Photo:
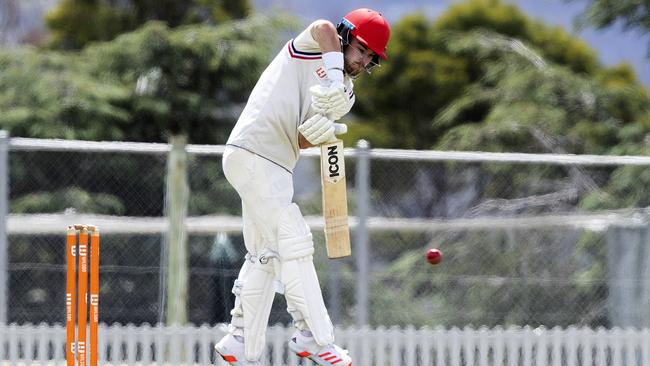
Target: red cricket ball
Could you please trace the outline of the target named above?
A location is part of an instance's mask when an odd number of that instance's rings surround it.
[[[441,262],[442,258],[442,254],[441,254],[440,250],[433,248],[427,251],[425,256],[427,260],[430,264],[435,265]]]

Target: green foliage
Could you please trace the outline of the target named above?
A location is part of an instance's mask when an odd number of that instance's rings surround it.
[[[495,230],[460,233],[440,232],[435,235],[436,244],[444,254],[443,262],[436,266],[429,265],[424,259],[425,247],[403,248],[400,256],[383,271],[377,272],[371,283],[372,308],[377,310],[371,314],[372,325],[457,326],[489,326],[526,325],[565,326],[578,323],[585,325],[603,324],[601,319],[596,317],[587,310],[600,307],[605,300],[602,284],[594,280],[603,278],[597,267],[590,265],[601,260],[603,253],[603,238],[598,233],[584,239],[579,246],[580,256],[566,257],[564,242],[568,233],[539,229],[522,231],[512,230]],[[580,273],[579,278],[572,278],[573,273]],[[569,233],[572,241],[577,233]]]
[[[239,112],[258,76],[266,65],[269,56],[274,49],[276,32],[287,28],[290,23],[286,17],[267,18],[259,17],[218,27],[202,26],[181,27],[173,31],[159,23],[150,23],[136,32],[119,37],[113,42],[91,46],[84,50],[81,57],[88,61],[88,72],[101,80],[117,79],[121,84],[131,90],[132,114],[133,124],[129,130],[128,140],[140,135],[146,141],[164,139],[164,133],[185,133],[193,143],[224,143]]]
[[[241,215],[241,201],[238,195],[233,194],[232,186],[229,184],[224,175],[220,159],[216,159],[212,156],[199,158],[190,155],[189,183],[190,187],[189,207],[188,216],[197,216],[211,214],[222,214]]]
[[[536,48],[542,51],[544,57],[550,61],[567,67],[577,73],[583,73],[592,74],[601,69],[598,64],[596,52],[584,41],[576,38],[560,27],[549,27],[540,23],[535,22],[531,22],[529,26],[530,30],[530,38],[521,38],[528,42]]]
[[[224,143],[259,75],[278,46],[276,37],[282,30],[293,29],[293,21],[283,16],[250,18],[217,26],[194,25],[171,28],[160,22],[150,22],[134,32],[122,35],[110,42],[95,43],[78,52],[41,51],[28,47],[0,50],[0,127],[9,131],[12,136],[74,139],[166,142],[169,134],[186,134],[191,143]],[[142,216],[162,215],[162,205],[142,205],[142,202],[162,202],[164,195],[164,164],[151,156],[141,159],[126,155],[79,156],[69,164],[61,164],[61,154],[12,154],[12,212],[18,213],[75,211],[79,212]],[[191,177],[193,191],[190,212],[195,215],[221,213],[239,209],[235,199],[223,200],[224,192],[231,189],[223,176],[219,161],[204,162]],[[101,159],[102,164],[80,164],[87,159]]]
[[[621,26],[627,30],[635,30],[642,34],[646,34],[650,29],[650,7],[647,1],[629,0],[585,0],[588,4],[585,10],[577,19],[578,25],[582,27],[587,26],[594,26],[600,29],[606,28],[617,25]],[[571,2],[577,0],[567,0]]]
[[[503,35],[514,37],[528,36],[528,28],[530,21],[515,5],[507,4],[500,0],[472,0],[454,4],[435,21],[435,28],[439,31],[449,31],[462,32],[474,29],[489,29]]]
[[[544,58],[549,62],[556,62],[576,72],[593,72],[598,69],[595,53],[583,41],[573,38],[566,32],[556,27],[549,27],[531,20],[514,6],[498,0],[471,0],[453,5],[433,23],[420,14],[408,15],[393,25],[392,37],[388,47],[390,59],[373,75],[359,80],[357,90],[358,97],[355,111],[362,125],[367,122],[379,127],[367,137],[376,147],[430,148],[454,126],[467,122],[481,122],[492,103],[499,99],[500,95],[467,95],[467,90],[487,79],[495,83],[504,74],[492,75],[491,63],[506,62],[504,55],[516,53],[526,48],[522,43],[513,43],[511,37],[527,41],[538,51],[538,56],[534,52],[518,57]],[[432,119],[448,109],[451,103],[474,103],[475,109],[464,108],[463,122],[457,121],[446,126],[438,123],[431,124]],[[475,146],[472,150],[481,150]]]
[[[465,94],[446,107],[434,120],[433,124],[438,130],[448,129],[435,147],[445,149],[535,152],[607,153],[611,147],[621,143],[626,135],[618,134],[621,128],[635,124],[636,138],[643,133],[636,123],[650,112],[650,100],[642,87],[635,83],[624,83],[624,76],[618,77],[614,71],[598,78],[576,73],[565,67],[545,62],[532,51],[516,41],[504,38],[499,42],[493,42],[500,36],[496,35],[487,36],[493,41],[486,45],[484,41],[485,33],[469,33],[456,39],[455,49],[459,52],[476,54],[483,58],[484,77],[467,88]]]
[[[373,75],[359,80],[357,88],[358,99],[355,111],[360,121],[359,127],[372,123],[377,128],[366,137],[377,147],[469,149],[499,151],[549,151],[524,142],[530,138],[518,138],[496,141],[478,136],[482,132],[473,130],[495,122],[503,125],[486,127],[491,131],[500,130],[512,137],[513,130],[504,125],[519,128],[518,135],[527,133],[521,124],[535,126],[551,136],[562,136],[575,124],[588,123],[590,136],[572,135],[576,141],[567,140],[566,151],[577,152],[602,153],[621,141],[616,139],[616,129],[622,125],[643,120],[648,113],[648,93],[638,82],[628,65],[620,65],[607,70],[598,64],[596,53],[580,40],[558,27],[551,27],[532,20],[514,6],[499,0],[471,0],[451,5],[448,11],[432,22],[420,15],[412,15],[403,18],[393,26],[392,37],[388,47],[390,59]],[[354,135],[356,126],[352,124],[349,132]]]
[[[634,207],[646,207],[650,206],[650,199],[648,196],[646,187],[650,182],[650,171],[645,167],[626,166],[616,169],[609,178],[609,184],[605,186],[602,191],[595,191],[586,196],[581,202],[580,208],[585,210],[610,209],[616,209]],[[644,155],[648,154],[647,148]]]
[[[80,49],[89,43],[95,41],[110,41],[120,34],[132,31],[149,21],[156,20],[164,22],[172,27],[188,24],[207,23],[211,24],[222,23],[235,19],[243,19],[250,14],[251,8],[248,1],[200,0],[183,1],[175,0],[138,0],[122,1],[117,3],[105,0],[63,0],[45,17],[46,23],[52,32],[50,43],[54,48],[71,49]]]
[[[500,0],[472,0],[454,5],[435,22],[436,29],[441,32],[463,33],[469,31],[483,30],[503,36],[518,39],[530,44],[542,52],[544,58],[556,63],[567,66],[577,72],[593,72],[597,67],[597,59],[596,54],[584,41],[577,39],[560,27],[552,27],[531,19],[515,6],[507,4]]]
[[[0,115],[0,127],[9,130],[13,136],[35,136],[47,138],[71,138],[94,139],[101,137],[112,139],[118,139],[122,137],[119,126],[129,119],[129,112],[124,108],[128,95],[126,91],[113,83],[102,83],[86,74],[77,72],[80,65],[74,55],[55,52],[47,53],[39,53],[34,49],[28,47],[11,50],[7,49],[0,51],[0,63],[3,67],[0,71],[0,108],[5,112]],[[109,119],[111,124],[100,123]]]
[[[171,133],[186,133],[193,143],[224,143],[249,93],[277,44],[276,33],[294,26],[287,17],[277,16],[273,18],[257,17],[216,27],[198,25],[171,29],[161,23],[153,22],[132,33],[123,35],[111,42],[93,44],[79,53],[39,52],[31,48],[3,49],[0,53],[0,108],[4,112],[0,117],[0,125],[14,136],[74,138],[92,140],[166,141],[166,136]]]
[[[113,215],[122,215],[124,212],[124,206],[117,197],[106,194],[91,194],[88,192],[74,187],[58,191],[36,192],[31,193],[14,200],[12,200],[10,210],[17,213],[48,213],[61,212],[65,210],[72,209],[76,212],[81,213],[91,213]]]
[[[91,41],[102,41],[112,39],[115,35],[135,28],[135,23],[132,15],[128,12],[112,6],[101,1],[62,0],[59,5],[46,15],[45,22],[52,32],[50,42],[52,46],[64,49],[79,49]]]
[[[389,61],[384,63],[381,68],[370,76],[361,78],[356,89],[358,94],[355,110],[361,119],[371,121],[378,132],[368,135],[368,139],[376,147],[427,148],[436,136],[429,123],[431,117],[441,107],[460,95],[464,86],[469,82],[469,76],[466,71],[466,61],[434,48],[430,36],[433,31],[431,24],[420,14],[406,17],[393,26],[392,36],[389,46]],[[356,127],[352,124],[350,134]]]

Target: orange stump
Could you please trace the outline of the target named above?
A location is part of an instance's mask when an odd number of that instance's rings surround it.
[[[98,332],[99,300],[99,260],[100,242],[99,229],[92,230],[91,239],[90,257],[91,255],[90,272],[90,344],[89,349],[91,366],[96,366],[98,359]]]
[[[78,296],[78,328],[77,351],[78,364],[81,366],[86,366],[86,348],[87,318],[88,276],[88,231],[85,226],[81,228],[79,236],[78,255],[79,259]]]
[[[87,366],[87,349],[90,353],[90,366],[96,366],[98,359],[97,355],[98,333],[99,278],[99,232],[95,226],[87,225],[76,225],[68,227],[67,238],[67,270],[66,293],[66,366],[74,366],[76,357],[79,366]],[[88,318],[90,325],[90,343],[87,342],[87,330]],[[89,273],[90,267],[90,297],[88,289]],[[77,246],[76,240],[77,232],[79,230],[79,241]],[[88,305],[90,300],[90,316],[89,318]],[[89,248],[89,230],[91,239]],[[77,300],[75,305],[75,291],[77,296]],[[79,332],[75,340],[75,331]],[[79,289],[74,289],[76,284]],[[78,277],[75,279],[78,270]]]
[[[67,243],[66,250],[67,254],[66,299],[66,362],[67,366],[74,366],[75,352],[75,337],[76,315],[75,311],[76,297],[76,283],[75,279],[76,269],[76,231],[73,227],[69,227],[67,233]]]

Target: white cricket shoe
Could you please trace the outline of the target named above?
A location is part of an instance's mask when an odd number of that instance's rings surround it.
[[[323,347],[318,345],[313,337],[304,335],[300,331],[296,331],[292,336],[289,342],[289,348],[301,358],[307,358],[322,366],[352,366],[352,361],[347,351],[333,344],[327,345]]]
[[[232,334],[227,334],[214,346],[215,350],[221,358],[233,366],[258,366],[260,365],[259,361],[252,362],[246,360],[245,355],[244,345],[243,341],[237,340]]]

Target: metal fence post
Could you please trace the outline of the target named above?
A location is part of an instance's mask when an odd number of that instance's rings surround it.
[[[341,324],[341,293],[340,289],[341,285],[340,274],[340,262],[337,260],[327,260],[328,270],[328,279],[327,283],[329,295],[327,298],[328,304],[328,311],[331,319],[334,324]]]
[[[168,247],[167,290],[167,325],[186,325],[188,318],[188,287],[189,283],[188,262],[188,240],[185,225],[188,207],[189,194],[188,173],[188,158],[186,148],[186,136],[171,136],[170,141],[172,146],[168,157],[167,168],[166,201],[166,214],[169,220]]]
[[[8,254],[7,225],[6,221],[8,212],[9,196],[9,136],[8,131],[0,130],[0,324],[6,324],[8,319]]]
[[[368,261],[369,255],[369,251],[368,247],[369,237],[367,225],[367,220],[370,209],[369,192],[369,154],[370,144],[365,140],[359,140],[356,145],[357,149],[357,163],[356,180],[357,202],[357,213],[358,223],[355,231],[356,237],[354,256],[356,260],[357,274],[357,326],[362,327],[368,324],[368,296],[369,266]]]
[[[608,287],[607,304],[608,314],[612,326],[624,328],[635,327],[642,329],[650,326],[650,272],[650,250],[648,250],[650,242],[648,223],[640,225],[610,225],[606,231],[607,275],[607,283]]]

